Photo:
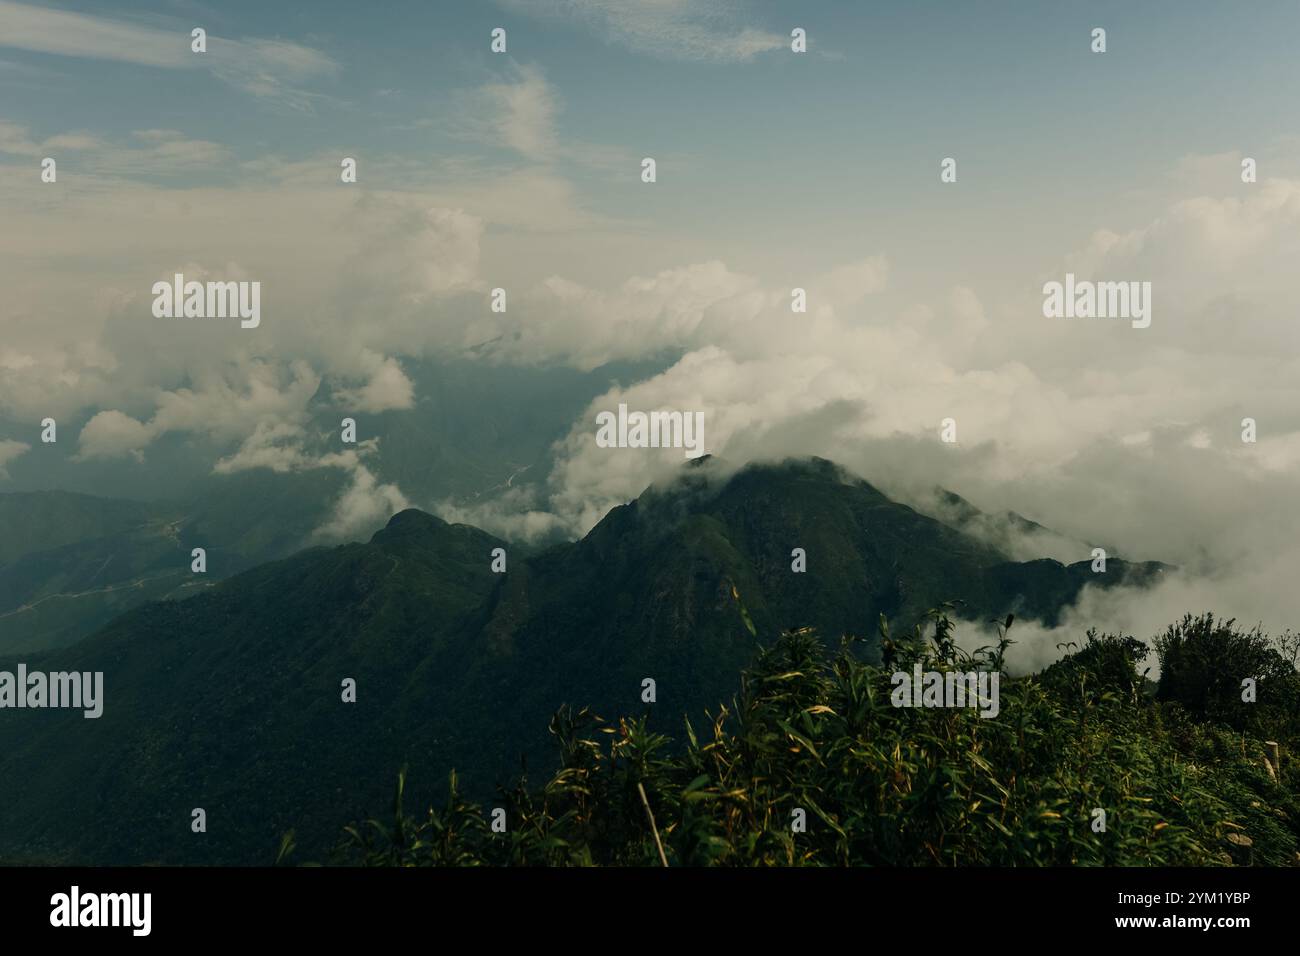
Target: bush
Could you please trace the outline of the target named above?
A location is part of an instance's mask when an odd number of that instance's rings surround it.
[[[539,789],[522,780],[494,803],[505,812],[506,832],[493,832],[485,814],[459,797],[454,776],[444,805],[412,820],[403,813],[401,776],[392,820],[347,827],[336,860],[377,865],[661,865],[661,852],[669,865],[1216,865],[1234,862],[1224,853],[1229,832],[1252,836],[1255,863],[1296,863],[1299,780],[1293,766],[1284,765],[1280,785],[1263,768],[1261,742],[1203,720],[1217,698],[1217,683],[1191,699],[1209,702],[1200,712],[1177,701],[1153,702],[1136,669],[1147,649],[1131,637],[1088,635],[1083,647],[1037,677],[1001,681],[999,717],[985,720],[975,708],[894,707],[890,698],[892,669],[1001,670],[1010,618],[997,644],[969,655],[957,648],[950,620],[938,610],[929,639],[892,640],[882,627],[885,666],[865,664],[847,641],[832,655],[809,629],[790,632],[759,654],[730,706],[718,708],[701,737],[687,721],[681,746],[649,730],[645,719],[606,721],[588,712],[561,708],[550,724],[562,758],[560,769]],[[1160,646],[1175,675],[1163,692],[1200,686],[1192,679],[1209,647],[1229,646],[1242,656],[1258,652],[1227,625],[1188,619],[1168,631]],[[1105,832],[1094,830],[1097,808],[1105,811]]]
[[[1146,668],[1139,674],[1137,667],[1148,657],[1150,650],[1146,644],[1130,636],[1104,635],[1099,637],[1095,629],[1087,632],[1083,646],[1050,666],[1041,674],[1042,683],[1060,695],[1096,703],[1107,693],[1119,694],[1135,705],[1151,668]],[[1068,650],[1072,643],[1057,646]]]
[[[1156,651],[1162,668],[1157,694],[1159,700],[1177,702],[1195,718],[1219,723],[1240,731],[1250,731],[1262,736],[1293,737],[1300,728],[1300,678],[1291,662],[1282,656],[1259,627],[1249,631],[1238,628],[1234,620],[1216,620],[1211,613],[1194,618],[1189,614],[1155,639]],[[1243,682],[1247,677],[1256,680],[1256,700],[1252,703],[1243,701]]]

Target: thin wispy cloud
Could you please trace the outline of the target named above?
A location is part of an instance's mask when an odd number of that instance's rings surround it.
[[[558,147],[556,119],[562,107],[558,94],[547,81],[541,69],[532,65],[514,65],[499,82],[490,83],[463,94],[456,103],[455,127],[460,137],[471,142],[506,148],[529,160],[545,162],[555,158]],[[426,119],[415,124],[419,129],[434,126],[442,120]]]
[[[180,68],[192,65],[188,39],[185,34],[149,28],[85,14],[37,7],[0,0],[0,45],[35,52],[110,60],[164,68]]]
[[[214,168],[232,157],[229,148],[216,142],[190,137],[176,130],[154,129],[133,131],[128,137],[112,139],[86,131],[72,131],[56,134],[38,142],[26,126],[0,120],[0,154],[28,157],[71,154],[89,157],[95,178],[167,176]]]
[[[338,65],[328,54],[300,44],[261,38],[229,39],[209,35],[205,54],[192,52],[190,29],[165,30],[93,15],[38,7],[0,0],[0,46],[35,53],[118,62],[160,69],[208,69],[216,78],[250,95],[300,109],[308,108],[316,95],[299,87],[302,83],[338,72]]]
[[[562,136],[558,127],[564,104],[558,91],[537,65],[516,65],[500,82],[492,83],[475,90],[464,99],[458,121],[466,139],[509,149],[523,159],[538,163],[565,162],[588,168],[625,169],[635,163],[635,157],[626,149],[614,145],[593,143]]]
[[[743,22],[743,7],[729,0],[501,0],[513,12],[536,16],[566,18],[591,30],[607,40],[637,52],[664,59],[726,62],[747,61],[762,53],[786,47],[788,37]]]

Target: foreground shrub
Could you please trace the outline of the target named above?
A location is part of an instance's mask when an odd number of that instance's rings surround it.
[[[942,609],[933,613],[927,638],[894,639],[882,628],[883,666],[865,664],[848,641],[834,655],[808,630],[789,632],[757,656],[732,704],[709,716],[702,735],[688,722],[680,745],[649,729],[645,718],[605,721],[585,710],[560,709],[550,724],[560,752],[561,768],[540,788],[522,780],[492,804],[504,810],[505,832],[493,832],[488,813],[462,800],[453,773],[443,806],[410,819],[402,808],[404,778],[400,778],[392,820],[347,827],[336,861],[382,865],[937,865],[1142,865],[1295,864],[1300,781],[1288,759],[1276,780],[1262,762],[1263,744],[1229,722],[1215,723],[1220,684],[1196,682],[1206,648],[1225,642],[1246,661],[1255,646],[1226,624],[1186,620],[1165,634],[1159,650],[1175,674],[1154,701],[1138,668],[1148,652],[1134,638],[1089,633],[1083,646],[1037,677],[1001,681],[999,716],[987,720],[974,708],[894,707],[890,676],[919,664],[928,671],[1001,671],[1009,636],[971,655],[957,648],[951,623]],[[1286,673],[1269,671],[1271,686],[1281,686]]]

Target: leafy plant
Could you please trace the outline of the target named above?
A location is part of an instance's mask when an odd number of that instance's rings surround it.
[[[1138,668],[1149,654],[1146,645],[1129,636],[1087,634],[1071,653],[1036,677],[1002,680],[999,717],[986,720],[975,708],[895,707],[890,696],[892,669],[1002,670],[1013,620],[998,621],[998,643],[968,653],[960,647],[945,605],[905,638],[894,639],[881,621],[882,666],[863,662],[849,638],[832,654],[810,628],[792,630],[759,651],[734,700],[709,715],[703,736],[687,721],[680,745],[650,730],[644,717],[606,721],[586,710],[560,709],[550,723],[561,757],[561,768],[539,789],[523,780],[500,796],[506,832],[493,832],[483,811],[460,800],[454,774],[443,806],[413,821],[403,813],[405,776],[399,775],[392,820],[347,827],[335,861],[373,865],[661,865],[661,851],[669,866],[930,865],[1223,865],[1238,862],[1225,851],[1231,832],[1252,837],[1255,864],[1295,865],[1300,834],[1300,776],[1288,760],[1275,780],[1261,762],[1262,742],[1221,719],[1220,684],[1195,670],[1213,646],[1238,654],[1227,666],[1273,664],[1256,640],[1210,618],[1185,619],[1156,642],[1167,669],[1156,695]],[[1273,687],[1286,684],[1287,671],[1265,671]],[[1107,812],[1104,833],[1091,826],[1097,807]]]

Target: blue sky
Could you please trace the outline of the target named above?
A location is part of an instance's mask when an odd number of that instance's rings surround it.
[[[852,256],[857,244],[887,238],[955,258],[972,239],[972,222],[1014,218],[1016,227],[1000,241],[1033,249],[1050,230],[1095,228],[1098,206],[1147,215],[1143,200],[1185,155],[1265,151],[1283,131],[1300,95],[1300,77],[1291,55],[1300,15],[1294,4],[1173,3],[1057,5],[1022,3],[647,3],[432,3],[411,1],[381,4],[140,3],[43,4],[40,9],[80,12],[101,25],[135,29],[143,39],[101,55],[69,56],[7,46],[0,30],[8,119],[43,137],[81,130],[122,140],[134,130],[165,128],[228,147],[239,160],[271,154],[294,160],[326,151],[516,165],[526,158],[466,136],[468,98],[485,84],[513,81],[516,67],[536,70],[554,104],[554,132],[575,151],[552,162],[585,207],[683,242],[702,255],[711,243],[769,269],[784,261],[810,269],[820,257]],[[295,73],[273,54],[223,81],[210,69],[143,65],[161,32],[173,35],[184,63],[192,24],[222,39],[287,43],[318,56],[317,68]],[[632,189],[637,167],[584,164],[583,150],[660,158],[660,187],[652,195]],[[810,53],[799,58],[783,47],[735,57],[728,42],[747,31],[781,41],[796,24],[809,31]],[[934,190],[939,158],[957,156],[965,189],[956,197]],[[229,181],[228,167],[185,169],[181,182]],[[509,56],[491,55],[487,35],[497,25],[509,31]],[[239,85],[264,68],[274,80],[268,93],[245,93]],[[1108,29],[1108,53],[1089,52],[1091,27]],[[973,281],[990,263],[974,255],[963,279]]]

